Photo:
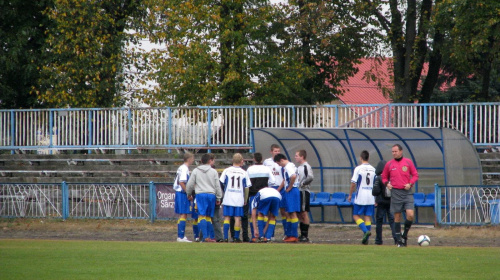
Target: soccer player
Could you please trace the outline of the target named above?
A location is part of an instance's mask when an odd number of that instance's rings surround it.
[[[414,219],[414,198],[411,189],[418,180],[418,172],[413,162],[409,159],[403,157],[403,149],[401,145],[395,143],[391,150],[393,159],[388,162],[387,163],[382,173],[382,181],[391,192],[391,203],[390,210],[394,215],[394,228],[399,247],[406,247],[408,234]],[[401,236],[401,212],[406,209],[406,220],[404,226],[404,231]]]
[[[255,234],[254,243],[258,237],[258,242],[267,242],[271,239],[274,229],[276,222],[275,218],[278,214],[279,210],[279,203],[281,199],[281,195],[276,189],[269,187],[264,187],[255,195],[252,201],[251,209],[252,215],[252,221],[254,228],[258,228],[258,230]],[[264,231],[266,224],[264,220],[264,216],[268,216],[269,224],[267,232]]]
[[[283,240],[286,242],[298,242],[298,217],[297,213],[300,212],[300,192],[298,188],[300,180],[295,165],[289,161],[283,154],[279,154],[274,157],[274,161],[280,165],[283,169],[284,180],[281,185],[279,191],[284,188],[285,190],[285,205],[287,214],[289,218],[287,222],[289,226],[285,233],[287,237]]]
[[[243,157],[239,152],[233,155],[233,166],[226,168],[223,172],[220,178],[220,182],[224,185],[224,196],[222,204],[223,205],[224,225],[224,242],[228,242],[228,238],[230,226],[230,220],[233,216],[235,220],[234,231],[234,238],[233,242],[240,243],[242,242],[240,238],[241,218],[244,214],[243,207],[248,199],[249,189],[251,182],[246,171],[242,168],[243,162]]]
[[[274,160],[274,156],[281,153],[280,146],[276,144],[271,144],[270,151],[271,157],[265,160],[262,164],[271,169],[271,171],[275,179],[275,184],[270,186],[278,189],[283,181],[283,174],[282,169]],[[280,192],[282,197],[280,204],[280,210],[283,228],[286,233],[289,225],[287,222],[287,214],[285,208],[285,199],[284,195],[285,191],[283,187]],[[285,238],[287,237],[285,233]]]
[[[299,242],[309,242],[308,233],[310,222],[308,214],[310,210],[310,185],[314,178],[312,169],[310,165],[306,162],[307,154],[305,150],[300,150],[295,153],[295,160],[298,165],[297,170],[298,176],[300,179],[299,183],[300,199],[300,214],[299,212],[300,230],[301,234],[299,237]]]
[[[211,224],[211,218],[213,217],[215,205],[220,203],[222,196],[222,192],[220,186],[218,174],[216,170],[212,168],[215,160],[213,154],[204,154],[201,159],[202,164],[193,171],[186,187],[186,192],[191,193],[195,190],[196,196],[196,201],[199,215],[198,222],[199,227],[203,235],[204,242],[215,242],[214,238],[210,238],[209,231],[214,228]]]
[[[360,158],[362,163],[354,169],[353,175],[351,179],[351,186],[348,201],[351,202],[354,190],[356,190],[356,195],[354,199],[353,216],[356,223],[364,233],[362,240],[362,244],[367,245],[369,237],[371,234],[371,218],[374,212],[374,208],[375,200],[372,194],[373,185],[375,174],[375,168],[369,164],[369,154],[365,149],[360,153]],[[364,215],[364,221],[362,218]]]
[[[175,213],[180,215],[178,222],[178,233],[177,242],[191,242],[185,235],[185,231],[187,215],[191,213],[190,204],[186,191],[186,184],[189,179],[190,172],[189,167],[194,161],[194,155],[188,152],[183,155],[184,163],[178,168],[176,177],[174,181],[173,187],[175,191],[175,203],[174,207]]]
[[[253,157],[254,165],[250,166],[247,170],[248,175],[252,184],[249,190],[249,202],[250,207],[254,198],[257,195],[258,191],[266,187],[275,185],[275,178],[271,171],[271,169],[266,166],[262,163],[263,158],[261,153],[254,153]],[[252,237],[252,239],[255,237],[254,232],[255,228],[253,226],[253,220],[250,225]]]

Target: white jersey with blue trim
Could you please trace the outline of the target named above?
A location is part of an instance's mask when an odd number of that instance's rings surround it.
[[[263,163],[263,165],[267,166],[271,171],[274,177],[275,185],[273,186],[277,187],[280,186],[283,180],[282,168],[276,163],[274,162],[273,158],[267,158]]]
[[[190,173],[188,166],[185,163],[178,168],[175,180],[174,181],[173,187],[175,191],[183,191],[182,186],[181,188],[180,182],[182,182],[186,184],[189,179]]]
[[[260,200],[264,200],[264,199],[272,197],[276,197],[280,199],[281,201],[282,197],[281,194],[275,189],[271,187],[265,187],[259,191],[252,202],[251,209],[256,208],[259,204]]]
[[[290,180],[293,175],[296,175],[295,181],[294,182],[293,187],[299,187],[300,183],[299,173],[298,175],[297,170],[297,169],[295,165],[291,162],[287,162],[289,163],[284,167],[284,178],[285,182],[284,189],[287,189],[290,183]]]
[[[375,205],[375,199],[372,193],[373,186],[375,175],[375,169],[371,164],[366,163],[360,165],[356,167],[353,173],[353,176],[350,181],[356,184],[356,196],[353,203],[360,205]]]
[[[245,202],[244,199],[244,189],[251,186],[251,182],[246,171],[240,167],[232,166],[224,170],[220,177],[220,181],[224,186],[224,196],[222,204],[226,206],[243,207]]]

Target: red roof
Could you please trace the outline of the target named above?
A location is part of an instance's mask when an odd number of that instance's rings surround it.
[[[394,87],[391,81],[392,79],[391,74],[392,63],[390,59],[362,58],[360,64],[356,65],[358,72],[346,82],[342,82],[341,85],[345,91],[343,95],[337,97],[345,104],[387,104],[391,102],[388,95],[384,96],[382,88],[392,90]]]
[[[338,97],[342,103],[350,105],[363,104],[387,104],[393,102],[389,97],[389,92],[394,90],[392,69],[393,67],[392,60],[389,58],[364,58],[360,60],[360,64],[354,65],[359,71],[347,81],[341,83],[341,87],[345,91],[343,95],[338,96]],[[445,91],[450,87],[454,86],[455,82],[454,80],[450,85],[444,84],[440,86],[441,91]],[[428,69],[428,63],[425,63],[422,72],[422,76],[426,76]]]

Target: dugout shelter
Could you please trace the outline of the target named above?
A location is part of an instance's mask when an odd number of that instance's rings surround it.
[[[392,159],[391,149],[394,144],[400,144],[403,148],[403,156],[412,159],[419,173],[419,180],[414,188],[416,192],[430,193],[434,192],[434,184],[445,185],[482,185],[482,171],[480,161],[475,148],[469,140],[460,132],[447,128],[280,128],[253,128],[252,135],[253,151],[262,153],[265,158],[269,155],[270,145],[275,144],[281,145],[282,152],[293,163],[295,152],[300,149],[306,150],[308,163],[312,166],[314,173],[314,180],[311,186],[311,192],[349,192],[350,182],[354,168],[360,164],[359,154],[363,150],[367,150],[370,154],[369,162],[374,166],[382,159],[387,161]]]

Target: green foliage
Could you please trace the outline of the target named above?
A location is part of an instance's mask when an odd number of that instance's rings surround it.
[[[404,278],[429,279],[497,279],[500,259],[500,248],[444,247],[424,247],[412,246],[404,249],[388,246],[339,245],[325,244],[220,244],[153,242],[58,241],[34,240],[0,240],[0,265],[2,269],[2,278],[7,279],[183,279],[373,279],[393,279],[400,275]],[[418,269],[409,272],[410,267],[400,266],[402,260],[411,260],[411,266]],[[360,260],[365,268],[360,270]]]
[[[54,23],[54,28],[48,30],[47,43],[49,47],[44,54],[45,63],[41,68],[40,86],[34,89],[40,101],[44,104],[54,107],[68,106],[75,107],[106,107],[120,105],[123,100],[121,95],[126,75],[123,65],[127,63],[123,50],[126,41],[130,40],[126,30],[130,25],[129,17],[140,12],[140,1],[130,0],[109,0],[105,1],[91,0],[55,0],[54,7],[47,9],[45,13]]]
[[[31,88],[36,85],[39,77],[39,68],[43,63],[41,56],[42,51],[45,46],[46,30],[51,27],[51,21],[42,12],[53,4],[51,0],[39,1],[12,0],[8,1],[0,0],[0,109],[14,109],[40,107],[38,103],[35,95],[30,94]]]
[[[141,92],[136,97],[151,105],[200,105],[229,104],[309,104],[327,102],[335,98],[333,94],[340,94],[339,83],[355,73],[354,62],[367,53],[367,45],[363,37],[367,24],[349,18],[349,5],[339,1],[292,1],[287,5],[270,5],[267,0],[212,1],[204,0],[172,1],[148,0],[146,4],[151,12],[144,22],[143,31],[153,42],[162,44],[167,47],[155,49],[145,54],[145,60],[151,68],[146,78],[157,85],[151,89]]]

